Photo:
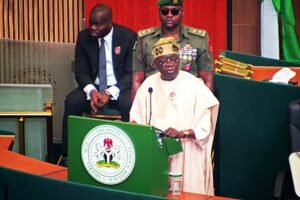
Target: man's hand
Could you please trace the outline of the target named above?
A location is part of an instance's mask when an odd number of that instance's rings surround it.
[[[175,138],[188,138],[195,139],[195,131],[194,133],[193,129],[190,129],[179,131],[171,127],[166,130],[165,129],[165,133],[168,137]]]
[[[92,90],[90,94],[91,98],[90,105],[92,109],[93,114],[94,113],[97,113],[100,108],[101,108],[109,102],[110,96],[104,92],[99,92],[95,90]]]
[[[165,134],[169,137],[174,138],[184,138],[185,136],[186,135],[182,132],[170,127],[171,128],[169,128],[165,130]]]
[[[214,72],[210,71],[200,71],[198,72],[199,78],[200,76],[203,80],[206,86],[213,92],[214,92]]]

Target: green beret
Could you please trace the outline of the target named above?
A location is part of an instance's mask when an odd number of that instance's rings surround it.
[[[182,6],[183,2],[183,0],[158,0],[157,5],[160,6],[170,5],[175,6]]]

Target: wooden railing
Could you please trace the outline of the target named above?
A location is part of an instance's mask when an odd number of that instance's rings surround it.
[[[0,38],[4,38],[18,40],[29,40],[36,41],[55,42],[74,43],[76,40],[77,34],[82,28],[82,20],[84,16],[84,0],[0,0]]]

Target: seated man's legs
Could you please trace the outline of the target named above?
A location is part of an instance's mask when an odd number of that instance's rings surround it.
[[[90,105],[90,101],[86,101],[86,95],[79,87],[68,94],[65,100],[65,109],[63,119],[62,145],[62,154],[63,156],[67,156],[67,148],[68,120],[68,116],[71,115],[80,116],[85,112],[90,113],[91,110]],[[111,108],[116,109],[120,111],[122,117],[122,121],[128,122],[129,120],[129,112],[132,104],[130,99],[131,95],[131,90],[126,90],[120,94],[117,102],[113,101],[108,104],[107,109]]]
[[[129,121],[129,114],[131,107],[132,104],[131,99],[131,90],[129,89],[120,93],[118,100],[118,108],[121,113],[122,121],[127,122]]]
[[[63,119],[63,123],[62,142],[62,154],[63,156],[67,156],[67,148],[68,120],[68,116],[70,115],[81,116],[83,112],[90,112],[91,108],[90,107],[90,101],[85,100],[87,98],[85,93],[79,87],[68,94],[65,100],[65,107]]]

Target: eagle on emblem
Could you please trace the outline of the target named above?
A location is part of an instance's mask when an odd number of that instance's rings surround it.
[[[96,164],[100,167],[118,168],[121,166],[113,159],[119,154],[119,150],[120,151],[118,146],[114,146],[113,144],[113,140],[109,138],[105,138],[103,141],[103,145],[100,145],[100,147],[96,149],[99,151],[95,154],[97,155],[99,160]]]

